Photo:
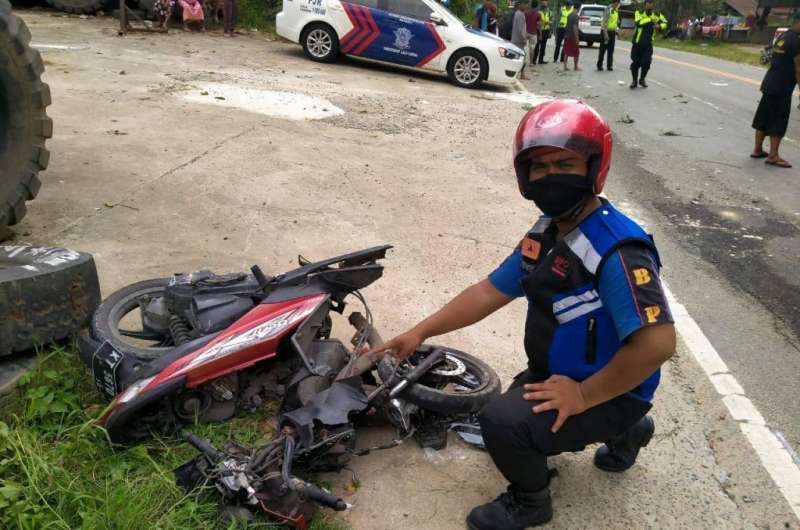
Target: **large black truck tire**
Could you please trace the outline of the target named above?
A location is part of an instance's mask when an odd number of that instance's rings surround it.
[[[61,248],[48,248],[19,245],[0,245],[0,356],[31,349],[70,336],[89,324],[92,315],[100,302],[100,290],[94,261],[91,255]]]
[[[29,46],[31,36],[24,22],[13,14],[8,0],[0,0],[0,235],[5,227],[18,223],[26,213],[26,202],[36,197],[40,187],[39,172],[48,167],[49,153],[45,147],[45,141],[52,136],[52,122],[45,112],[51,101],[49,86],[40,80],[44,69],[40,54]]]
[[[82,14],[92,14],[103,9],[107,2],[106,0],[47,0],[47,3],[56,9],[67,13]]]

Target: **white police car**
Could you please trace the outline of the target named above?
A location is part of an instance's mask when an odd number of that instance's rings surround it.
[[[484,81],[508,85],[516,79],[524,64],[524,51],[493,34],[465,27],[462,21],[434,0],[283,0],[283,9],[277,16],[276,23],[278,35],[302,45],[306,55],[314,61],[331,62],[341,53],[347,55],[424,70],[446,72],[453,84],[473,89]]]

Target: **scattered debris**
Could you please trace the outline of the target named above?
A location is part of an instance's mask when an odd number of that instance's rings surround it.
[[[113,129],[115,130],[110,130],[106,131],[106,134],[118,136],[122,136],[127,135],[129,134],[126,132],[121,131],[117,129]]]
[[[696,136],[688,135],[675,131],[671,130],[661,131],[660,134],[661,136],[674,137],[697,138],[704,138],[701,136]]]
[[[635,121],[627,112],[623,117],[618,120],[617,119],[618,123],[631,124],[635,122]]]

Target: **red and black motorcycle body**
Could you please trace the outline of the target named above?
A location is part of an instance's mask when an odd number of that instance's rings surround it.
[[[273,365],[284,360],[303,373],[294,380],[316,376],[333,380],[348,352],[339,341],[326,340],[324,329],[329,323],[329,311],[343,312],[345,296],[367,286],[381,277],[384,267],[376,262],[384,257],[390,246],[380,246],[314,263],[302,262],[300,268],[269,279],[254,268],[255,281],[248,279],[250,287],[234,295],[246,301],[237,306],[243,315],[225,314],[232,323],[220,331],[214,331],[167,350],[156,359],[147,360],[123,351],[107,340],[101,342],[91,331],[80,339],[80,350],[84,361],[92,367],[98,389],[113,400],[102,420],[113,442],[122,443],[137,437],[143,418],[161,415],[161,421],[177,426],[189,419],[174,412],[176,406],[200,412],[205,407],[204,400],[219,398],[220,403],[231,402],[227,409],[222,406],[219,419],[232,415],[241,396],[242,385],[238,378],[260,367],[273,371]],[[194,323],[193,332],[203,328],[203,323]]]

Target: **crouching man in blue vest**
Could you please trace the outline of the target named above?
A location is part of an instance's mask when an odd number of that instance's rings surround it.
[[[575,100],[557,100],[537,106],[525,115],[517,130],[514,147],[514,163],[520,192],[544,213],[513,252],[488,278],[466,289],[436,313],[384,345],[400,358],[408,357],[424,340],[473,324],[523,295],[529,301],[524,338],[529,367],[515,378],[509,389],[481,411],[480,422],[486,448],[510,485],[496,500],[474,508],[466,519],[470,530],[515,530],[543,524],[552,518],[547,457],[568,451],[581,451],[589,444],[604,443],[595,453],[594,464],[603,471],[620,472],[632,467],[641,448],[647,445],[654,433],[654,422],[647,414],[660,377],[660,366],[671,357],[677,344],[671,315],[659,278],[660,258],[649,234],[600,196],[610,165],[612,146],[609,125],[590,107]]]

